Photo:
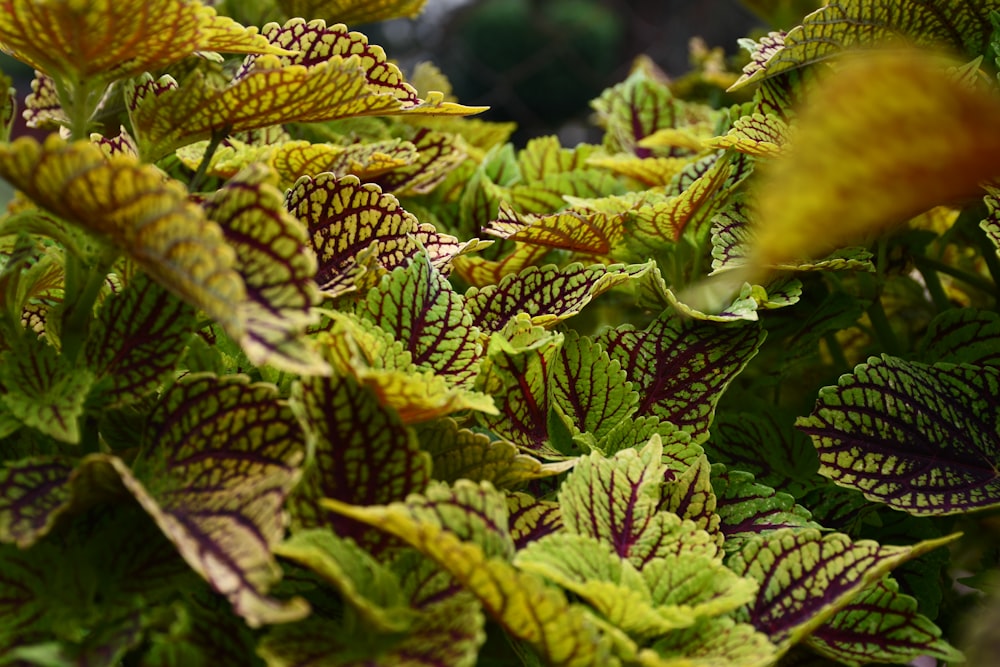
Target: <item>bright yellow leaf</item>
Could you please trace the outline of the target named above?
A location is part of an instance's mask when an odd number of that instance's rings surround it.
[[[269,53],[284,52],[274,48],[253,29],[246,29],[227,18],[217,16],[214,10],[194,0],[91,0],[2,0],[0,4],[0,47],[18,59],[68,84],[76,84],[91,80],[110,81],[165,67],[197,51],[219,50],[246,53]]]

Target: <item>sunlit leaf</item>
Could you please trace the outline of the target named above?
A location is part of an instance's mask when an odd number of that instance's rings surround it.
[[[786,123],[779,117],[756,113],[747,116],[743,116],[735,120],[732,127],[727,133],[708,142],[710,146],[718,148],[733,148],[741,152],[757,157],[769,157],[778,153],[785,142],[788,129]]]
[[[237,339],[249,359],[257,365],[267,364],[298,374],[320,374],[329,372],[328,367],[311,347],[304,334],[306,328],[318,319],[311,310],[319,295],[313,278],[317,269],[316,258],[309,246],[306,227],[283,207],[283,195],[276,187],[276,176],[261,165],[252,165],[227,182],[204,203],[205,214],[220,225],[228,243],[237,253],[236,268],[243,276],[248,298],[239,305],[240,318],[244,326],[244,335]]]
[[[933,3],[922,0],[842,0],[830,3],[804,18],[802,24],[784,35],[772,33],[762,41],[753,57],[753,64],[730,90],[737,89],[768,76],[828,59],[847,49],[880,45],[887,42],[940,48],[944,47],[973,56],[984,54],[992,30],[987,9],[994,4],[988,0],[947,0]]]
[[[140,164],[133,156],[118,156],[107,160],[99,148],[89,142],[66,143],[53,134],[40,146],[34,139],[23,138],[0,148],[0,174],[42,206],[63,218],[111,241],[122,249],[157,281],[190,303],[202,309],[238,340],[243,329],[238,310],[247,293],[242,279],[235,269],[236,258],[232,249],[227,246],[221,230],[216,224],[206,219],[202,210],[187,199],[188,192],[177,181],[165,181],[161,172],[151,165]]]
[[[821,461],[820,473],[841,485],[860,490],[868,498],[915,515],[949,514],[996,506],[1000,501],[1000,482],[995,465],[997,436],[1000,431],[1000,370],[995,366],[981,366],[944,364],[928,365],[884,356],[857,367],[852,374],[841,377],[837,386],[822,389],[813,414],[798,420],[797,426],[812,437]]]
[[[473,313],[475,325],[488,333],[501,330],[518,313],[527,313],[536,325],[551,326],[576,314],[595,297],[648,271],[652,263],[631,265],[595,265],[588,267],[577,263],[561,268],[551,265],[540,267],[529,267],[516,275],[507,276],[497,284],[481,288],[471,288],[466,294],[466,307]]]
[[[567,666],[610,665],[607,645],[600,641],[596,629],[578,606],[569,605],[563,593],[547,586],[536,576],[518,571],[502,558],[488,556],[478,544],[462,540],[436,522],[415,517],[402,505],[354,507],[333,501],[324,501],[330,509],[378,527],[400,538],[434,561],[477,597],[486,612],[512,636],[527,642],[548,662]]]
[[[336,590],[343,599],[351,605],[368,627],[375,631],[387,633],[405,631],[413,622],[415,615],[401,594],[397,577],[387,568],[354,543],[327,530],[313,530],[298,531],[275,548],[277,555],[303,566],[320,576],[322,580]]]
[[[288,141],[274,147],[271,152],[271,161],[283,184],[292,185],[302,176],[331,172],[340,177],[351,173],[364,182],[371,182],[375,176],[413,163],[417,157],[416,147],[410,142],[395,139],[343,146],[302,141]]]
[[[498,260],[490,260],[474,255],[457,257],[455,263],[456,273],[473,286],[486,287],[495,285],[507,277],[517,273],[541,261],[550,249],[539,245],[518,243],[511,253]]]
[[[87,82],[93,85],[98,82],[124,78],[163,68],[199,50],[266,53],[276,51],[253,29],[246,29],[200,3],[177,0],[149,3],[139,0],[89,2],[84,4],[61,2],[39,4],[32,0],[6,0],[0,7],[0,42],[6,51],[37,69],[68,82]]]
[[[386,190],[401,197],[426,194],[435,188],[466,158],[467,154],[457,135],[421,128],[410,139],[417,152],[415,158],[411,163],[389,171],[373,179]]]
[[[549,215],[520,214],[504,203],[500,203],[499,218],[491,222],[482,232],[512,241],[567,250],[584,255],[607,256],[625,237],[624,216],[599,212],[582,212],[571,210]]]
[[[706,439],[716,403],[728,385],[756,353],[764,338],[763,330],[754,325],[720,325],[687,320],[667,311],[643,331],[635,331],[629,325],[606,331],[595,339],[607,350],[611,358],[619,361],[639,396],[638,416],[654,415],[669,421],[691,433],[696,443]]]
[[[286,527],[285,500],[299,476],[299,466],[305,454],[301,434],[287,405],[278,399],[275,386],[249,383],[243,375],[223,378],[202,374],[184,376],[166,393],[151,416],[146,430],[146,455],[134,473],[117,458],[107,457],[129,490],[175,546],[191,567],[232,604],[233,609],[251,625],[297,620],[309,612],[303,599],[280,601],[265,596],[268,589],[280,576],[280,569],[271,554],[271,547],[282,539]]]
[[[135,273],[122,292],[105,300],[98,311],[97,322],[87,341],[84,353],[88,367],[95,374],[95,384],[88,402],[93,405],[116,406],[135,401],[157,389],[159,382],[176,367],[196,324],[196,312],[191,306],[174,296],[142,273]]]
[[[578,432],[591,433],[598,442],[604,438],[615,426],[634,413],[638,406],[638,394],[632,390],[620,363],[612,360],[604,350],[590,339],[568,331],[552,369],[551,387],[552,401],[569,419]]]
[[[5,389],[0,399],[12,416],[22,423],[62,442],[77,443],[80,438],[79,419],[84,411],[84,402],[94,379],[94,374],[86,368],[68,361],[45,338],[38,338],[33,332],[27,331],[8,343],[11,347],[0,355],[0,385]]]
[[[508,518],[510,534],[518,550],[522,549],[528,544],[542,537],[562,530],[562,523],[560,507],[557,502],[540,500],[528,494],[522,493],[512,493],[507,496]]]
[[[440,419],[418,426],[417,433],[421,449],[431,455],[433,462],[432,476],[436,479],[449,482],[465,479],[476,481],[488,481],[498,488],[514,487],[530,480],[555,475],[572,465],[572,461],[556,464],[544,464],[536,458],[520,452],[517,446],[507,440],[492,440],[489,436],[462,428],[452,419]]]
[[[747,623],[737,623],[727,617],[718,617],[704,620],[691,628],[673,632],[655,643],[650,650],[656,656],[666,661],[643,661],[652,667],[680,665],[695,667],[718,667],[722,666],[761,667],[774,664],[778,651],[766,636]]]
[[[862,590],[878,581],[888,572],[904,562],[940,547],[955,539],[957,535],[935,540],[924,541],[912,546],[883,546],[868,540],[853,542],[846,535],[835,533],[822,536],[818,530],[793,531],[783,530],[749,542],[726,563],[737,574],[755,578],[761,585],[756,597],[740,614],[784,650],[808,636],[849,603]]]
[[[655,558],[684,553],[702,554],[713,558],[718,550],[714,538],[671,512],[659,511],[661,489],[667,468],[662,462],[662,445],[655,435],[640,451],[632,449],[622,450],[608,460],[598,453],[582,456],[559,490],[559,498],[564,526],[568,532],[595,538],[613,547],[615,553],[639,569]]]
[[[479,331],[473,324],[473,317],[465,308],[463,299],[434,267],[424,253],[419,253],[407,266],[398,268],[382,280],[376,289],[370,290],[358,311],[362,316],[369,319],[403,343],[411,354],[413,364],[447,378],[458,385],[470,385],[478,372],[479,361],[483,351]]]
[[[963,662],[963,655],[941,638],[941,630],[927,618],[917,612],[917,601],[912,597],[899,593],[899,585],[894,579],[886,577],[866,589],[810,636],[807,642],[810,647],[842,664],[854,667],[870,663],[901,664],[909,663],[921,656],[927,656],[949,662]]]
[[[349,24],[385,21],[397,18],[415,18],[421,11],[427,0],[278,0],[278,4],[288,16],[308,16],[340,21]]]
[[[314,461],[293,495],[289,506],[295,524],[302,527],[332,526],[340,536],[354,537],[363,545],[372,544],[378,534],[336,515],[323,512],[318,505],[319,499],[326,497],[361,505],[385,504],[424,490],[430,478],[431,458],[419,450],[416,438],[403,425],[395,411],[380,404],[372,391],[362,386],[354,378],[333,376],[329,378],[308,378],[294,385],[292,403],[314,450]]]
[[[1000,97],[954,80],[934,55],[918,52],[885,52],[850,59],[818,87],[798,116],[795,138],[776,160],[760,167],[762,177],[757,190],[759,223],[751,263],[756,270],[804,258],[817,258],[888,231],[928,208],[977,194],[980,183],[1000,174],[1000,133],[989,119],[1000,116]],[[882,12],[890,12],[889,3],[880,3]]]
[[[46,74],[36,70],[31,83],[31,92],[25,99],[25,109],[23,113],[26,126],[33,128],[41,128],[54,129],[63,124],[68,124],[69,120],[61,105],[54,80]]]

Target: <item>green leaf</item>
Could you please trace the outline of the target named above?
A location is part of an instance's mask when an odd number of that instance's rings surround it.
[[[652,262],[627,266],[622,264],[584,266],[578,262],[562,268],[551,265],[527,268],[515,275],[505,276],[498,284],[480,288],[470,288],[465,295],[466,306],[473,315],[473,323],[486,333],[501,331],[518,314],[525,313],[530,316],[533,324],[549,327],[579,313],[582,308],[598,295],[640,276],[651,268]]]
[[[0,472],[0,542],[15,543],[22,548],[30,546],[51,529],[58,515],[68,505],[70,493],[70,476],[74,468],[70,459],[60,456],[30,457],[5,463]]]
[[[919,345],[919,359],[925,363],[935,364],[941,362],[996,366],[1000,364],[1000,318],[995,312],[970,308],[948,309],[931,321]]]
[[[713,536],[718,546],[722,547],[724,536],[720,528],[720,518],[716,511],[717,501],[710,478],[711,468],[707,458],[703,454],[686,470],[672,480],[665,483],[659,508],[662,511],[668,511],[683,519],[692,521],[697,527]]]
[[[513,637],[527,642],[542,658],[550,663],[574,667],[586,665],[612,665],[606,643],[602,641],[595,627],[579,606],[570,605],[562,593],[547,586],[536,576],[518,571],[503,558],[488,556],[482,547],[474,542],[464,541],[432,518],[428,520],[415,516],[403,505],[356,507],[327,499],[325,504],[328,508],[387,531],[415,548],[448,572],[480,601],[485,611]]]
[[[185,350],[196,324],[196,310],[142,273],[137,272],[130,278],[122,291],[104,300],[98,312],[96,325],[87,340],[84,354],[88,366],[96,378],[87,402],[91,406],[117,407],[134,402],[155,391],[165,376],[174,370]]]
[[[236,251],[236,269],[242,274],[248,298],[239,305],[239,313],[245,329],[238,341],[250,360],[256,365],[269,364],[285,371],[300,374],[329,374],[329,367],[309,345],[304,331],[318,319],[311,310],[320,295],[313,279],[317,269],[316,259],[308,245],[307,229],[296,218],[284,209],[282,193],[275,187],[278,178],[268,169],[259,163],[241,171],[207,199],[203,205],[208,218],[217,222],[224,232],[228,245]]]
[[[454,291],[447,279],[435,269],[424,253],[418,253],[405,268],[398,268],[380,282],[377,288],[369,291],[359,310],[360,314],[376,324],[406,346],[415,365],[448,379],[457,385],[470,385],[478,372],[479,361],[483,351],[478,328],[474,327],[472,315],[465,310],[462,297]]]
[[[899,592],[899,585],[893,578],[885,577],[863,591],[806,640],[810,647],[842,664],[854,667],[870,663],[901,664],[910,663],[921,655],[952,663],[963,662],[963,655],[941,638],[941,630],[924,616],[918,613],[916,600]]]
[[[0,399],[12,416],[22,423],[60,441],[74,444],[80,441],[79,418],[84,414],[84,404],[94,379],[93,373],[77,364],[70,364],[45,338],[38,338],[32,331],[24,331],[19,337],[7,342],[11,347],[0,355],[0,384],[5,389]]]
[[[563,529],[560,505],[555,502],[538,499],[528,494],[522,493],[512,493],[507,496],[508,516],[510,534],[518,550],[522,549],[528,544],[542,537],[559,531]]]
[[[843,0],[832,3],[805,17],[801,25],[788,32],[779,43],[755,55],[753,66],[730,90],[743,87],[762,78],[829,59],[846,50],[854,48],[874,47],[887,42],[899,41],[934,48],[944,48],[973,57],[985,54],[989,37],[992,32],[987,10],[993,3],[989,0],[948,0],[931,3],[924,0]]]
[[[164,627],[153,627],[147,633],[148,651],[141,657],[141,667],[174,667],[181,665],[192,667],[260,667],[262,663],[255,651],[257,641],[245,622],[220,603],[219,598],[201,595],[191,596],[185,605],[179,607],[176,621]]]
[[[275,548],[275,553],[316,573],[351,605],[368,628],[379,633],[405,632],[412,624],[415,616],[399,588],[400,582],[395,575],[352,541],[338,536],[327,530],[313,529],[297,532]]]
[[[428,128],[419,128],[410,139],[418,153],[411,164],[394,169],[374,179],[362,179],[374,181],[386,191],[400,197],[424,195],[432,191],[448,177],[467,157],[466,148],[457,134],[436,131]]]
[[[662,445],[658,436],[654,436],[642,450],[624,449],[608,459],[597,453],[581,457],[560,488],[559,499],[563,523],[568,532],[597,539],[613,547],[614,552],[640,570],[652,559],[679,553],[703,554],[713,558],[718,553],[718,548],[714,537],[673,513],[659,510],[662,486],[668,469],[662,462]]]
[[[741,611],[740,618],[747,620],[764,633],[784,651],[806,638],[852,601],[859,592],[878,581],[888,572],[904,562],[940,547],[957,538],[958,534],[905,547],[883,546],[868,540],[853,542],[846,535],[835,533],[824,536],[817,530],[794,531],[785,529],[751,541],[729,559],[727,565],[737,574],[754,578],[761,584],[756,599]]]
[[[810,520],[810,512],[795,502],[795,498],[756,481],[751,473],[739,470],[728,470],[721,464],[714,464],[712,468],[712,483],[716,496],[716,511],[720,519],[720,529],[725,537],[725,546],[728,551],[741,548],[746,541],[776,530],[791,529],[820,528],[818,524]]]
[[[291,402],[310,443],[314,458],[289,503],[294,523],[302,527],[332,526],[339,536],[354,538],[363,545],[372,545],[381,538],[377,532],[321,510],[318,505],[319,499],[325,497],[361,505],[385,504],[424,490],[430,478],[431,459],[419,449],[416,438],[402,423],[395,411],[380,404],[373,392],[350,377],[335,376],[327,378],[306,378],[293,386]]]
[[[432,478],[450,483],[462,479],[491,482],[496,488],[511,488],[533,479],[538,479],[558,474],[572,465],[572,461],[545,464],[530,455],[520,453],[516,445],[506,440],[492,440],[489,436],[460,427],[452,418],[442,418],[416,426],[416,431],[421,449],[429,454],[433,460]]]
[[[716,404],[728,385],[756,353],[765,336],[763,329],[751,324],[721,325],[692,321],[667,311],[642,332],[627,325],[606,331],[596,338],[614,360],[618,360],[640,398],[637,416],[654,415],[671,422],[690,433],[695,442],[701,442],[708,438],[708,428],[713,418]]]
[[[550,372],[563,340],[563,335],[545,331],[522,317],[516,323],[520,328],[509,341],[500,334],[491,336],[486,358],[483,362],[477,386],[494,398],[498,407],[498,415],[480,415],[480,419],[491,431],[536,455],[548,458],[565,458],[565,454],[553,448],[549,441],[548,420],[551,403],[550,396]]]
[[[765,635],[747,623],[738,623],[727,617],[718,617],[705,620],[688,629],[676,631],[656,642],[648,652],[659,658],[665,658],[666,662],[652,659],[642,662],[655,667],[681,664],[696,667],[719,667],[723,666],[760,667],[774,664],[778,651]]]
[[[595,211],[568,210],[548,215],[538,215],[518,212],[505,202],[500,202],[498,216],[483,228],[483,232],[511,241],[550,248],[563,249],[586,256],[609,256],[625,237],[624,214]]]
[[[1000,482],[995,465],[997,436],[1000,431],[1000,367],[945,364],[928,365],[884,356],[857,367],[852,374],[842,376],[836,387],[823,388],[812,415],[797,420],[797,426],[812,437],[821,461],[820,473],[843,486],[860,490],[869,498],[915,515],[951,514],[1000,505]]]
[[[569,420],[572,429],[576,432],[590,433],[600,442],[615,426],[632,415],[638,407],[638,394],[632,390],[619,361],[611,359],[605,351],[590,339],[570,331],[566,335],[555,361],[550,382],[552,402]]]
[[[167,391],[150,417],[145,436],[146,450],[134,474],[119,458],[107,457],[127,488],[167,536],[191,567],[232,604],[233,609],[252,626],[298,619],[309,612],[304,600],[279,601],[265,596],[268,589],[281,575],[270,549],[283,538],[287,520],[282,508],[290,491],[300,476],[299,467],[304,456],[303,437],[288,406],[278,398],[274,385],[250,384],[245,376],[216,377],[205,373],[183,376]]]

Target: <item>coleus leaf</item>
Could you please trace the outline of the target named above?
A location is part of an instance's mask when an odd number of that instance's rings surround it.
[[[911,546],[882,546],[870,540],[852,542],[846,535],[835,533],[822,536],[818,530],[782,530],[749,542],[728,560],[727,565],[738,575],[754,577],[761,585],[756,598],[739,613],[739,618],[747,620],[765,634],[784,651],[807,637],[853,600],[859,592],[878,581],[887,573],[904,562],[940,547],[957,538],[958,534],[935,540],[927,540]]]
[[[69,361],[43,338],[39,338],[32,331],[26,331],[8,343],[12,346],[0,355],[0,383],[4,390],[0,400],[12,416],[20,422],[62,442],[78,443],[80,439],[79,418],[83,415],[85,400],[94,380],[93,372]]]
[[[588,164],[638,181],[650,188],[667,185],[689,161],[684,158],[654,157],[644,158],[627,154],[618,154],[609,156],[596,155],[588,158]]]
[[[232,604],[233,609],[252,626],[298,619],[308,613],[308,605],[301,599],[279,601],[266,596],[267,590],[281,575],[270,549],[283,537],[287,519],[281,507],[300,475],[298,467],[304,456],[303,438],[287,405],[279,399],[274,385],[250,384],[244,376],[217,377],[207,374],[184,375],[167,391],[149,419],[145,437],[146,451],[134,473],[119,459],[107,456],[107,461],[192,568]]]
[[[682,664],[694,667],[715,667],[722,666],[761,667],[774,664],[778,651],[765,635],[749,624],[735,622],[729,617],[707,618],[690,628],[674,631],[658,641],[649,649],[642,652],[643,663],[656,667]]]
[[[318,503],[323,496],[359,505],[385,504],[424,490],[430,480],[431,458],[421,451],[413,434],[403,425],[395,411],[380,404],[372,390],[361,385],[353,377],[334,376],[303,379],[293,386],[291,402],[315,453],[313,462],[288,504],[294,523],[303,528],[330,526],[341,536],[353,537],[363,545],[377,545],[381,534],[337,516],[320,510]]]
[[[719,325],[687,320],[670,311],[666,311],[645,330],[640,332],[629,326],[609,330],[596,337],[596,342],[603,346],[613,360],[618,360],[639,396],[638,416],[654,415],[671,422],[690,433],[697,443],[708,438],[708,428],[713,418],[715,405],[728,385],[756,353],[764,338],[764,331],[752,324]]]
[[[531,645],[543,659],[555,664],[574,666],[607,664],[608,647],[580,607],[569,604],[561,592],[547,586],[537,576],[518,571],[501,555],[490,556],[487,550],[475,542],[463,540],[441,523],[434,515],[416,514],[406,505],[356,507],[327,499],[325,504],[328,508],[387,531],[415,548],[448,572],[477,598],[485,611],[499,623],[510,635]]]
[[[129,111],[144,158],[154,159],[179,146],[210,138],[214,134],[236,132],[292,122],[314,122],[357,116],[414,113],[471,114],[483,110],[442,101],[441,94],[431,94],[426,101],[418,99],[414,89],[403,81],[398,68],[387,62],[382,48],[368,45],[366,37],[360,33],[350,33],[342,24],[328,28],[322,20],[308,22],[296,17],[280,27],[277,23],[265,26],[266,35],[274,44],[294,51],[297,55],[249,57],[230,84],[221,89],[210,86],[198,70],[186,79],[179,88],[162,90],[153,100],[148,97]]]
[[[491,222],[483,229],[484,233],[491,234],[511,241],[565,250],[587,256],[607,256],[625,237],[624,214],[570,210],[548,215],[520,214],[506,203],[501,203],[498,212],[499,217]]]
[[[674,474],[684,472],[705,452],[701,446],[692,441],[690,433],[681,430],[672,422],[653,416],[637,417],[631,417],[620,422],[602,439],[595,442],[593,448],[609,456],[627,449],[641,449],[654,436],[659,437],[664,449],[662,461],[667,468],[668,479]]]
[[[243,170],[207,199],[203,205],[207,217],[217,222],[224,232],[228,245],[236,251],[236,267],[243,277],[248,298],[239,305],[240,318],[244,326],[244,334],[238,341],[250,360],[257,365],[269,364],[285,371],[301,374],[321,374],[329,372],[329,367],[311,347],[305,336],[305,329],[318,319],[311,310],[320,295],[313,278],[317,269],[316,258],[308,244],[306,227],[283,207],[283,195],[276,187],[277,177],[269,170],[258,163]]]
[[[919,345],[920,360],[926,363],[963,363],[994,366],[1000,365],[1000,316],[990,311],[967,308],[945,310],[930,323]]]
[[[857,367],[852,374],[842,376],[836,387],[823,388],[812,415],[799,419],[796,426],[812,437],[820,457],[820,473],[843,486],[858,489],[868,498],[915,515],[951,514],[1000,505],[1000,482],[996,470],[996,434],[1000,432],[1000,367],[942,364],[928,365],[884,356]]]
[[[543,259],[549,251],[546,247],[533,244],[516,243],[513,251],[497,261],[474,255],[464,255],[455,258],[455,268],[459,276],[472,285],[480,287],[494,286],[505,278],[532,266]]]
[[[518,183],[509,187],[504,199],[517,209],[526,213],[544,214],[564,209],[567,203],[566,196],[584,199],[595,198],[624,193],[625,189],[617,178],[603,170],[585,168],[575,171],[549,174],[538,181],[526,183]]]
[[[562,529],[562,521],[560,507],[557,502],[540,500],[526,493],[510,493],[507,497],[509,531],[518,552],[532,542]]]
[[[294,185],[286,197],[285,207],[306,224],[319,265],[316,279],[324,295],[335,297],[356,289],[363,275],[371,269],[389,271],[404,264],[420,250],[421,241],[428,250],[432,265],[444,272],[452,258],[474,247],[477,242],[460,243],[452,237],[434,232],[428,225],[419,223],[415,217],[404,209],[393,195],[383,193],[377,185],[361,183],[357,177],[349,175],[342,178],[326,173],[311,177],[305,176]]]
[[[457,134],[420,127],[410,139],[417,152],[415,159],[408,164],[384,173],[373,180],[385,189],[401,197],[423,195],[430,192],[446,179],[448,175],[466,159],[467,153]]]
[[[743,153],[757,157],[770,157],[777,154],[785,142],[788,131],[788,126],[780,117],[759,113],[753,113],[734,120],[732,126],[725,135],[710,140],[707,145],[717,148],[732,148]]]
[[[39,5],[31,0],[6,0],[0,7],[0,42],[6,51],[35,68],[66,82],[90,81],[92,85],[163,68],[197,51],[222,51],[246,53],[280,53],[253,29],[244,28],[226,17],[217,16],[213,9],[196,2],[169,0],[152,5],[138,0],[72,5],[61,3]],[[141,49],[134,48],[137,43],[143,44]]]
[[[106,238],[122,249],[157,281],[220,323],[236,340],[241,337],[243,328],[237,307],[245,300],[246,288],[235,267],[235,252],[227,245],[219,227],[207,219],[200,208],[188,201],[186,188],[175,181],[164,181],[162,173],[151,165],[140,164],[135,157],[122,155],[106,159],[99,148],[89,142],[67,143],[52,134],[41,146],[34,139],[23,138],[0,148],[0,174],[42,207],[100,237]]]
[[[219,606],[217,599],[202,595],[188,601],[179,611],[177,620],[166,627],[151,627],[146,635],[148,650],[142,655],[141,664],[145,667],[171,667],[181,664],[197,667],[244,667],[251,666],[258,667],[262,664],[256,653],[257,639],[242,620],[228,609]]]
[[[605,351],[590,339],[568,330],[553,364],[550,382],[551,399],[554,406],[567,416],[571,426],[576,432],[591,433],[598,443],[615,427],[634,413],[638,406],[638,394],[632,390],[619,361],[611,359]]]
[[[481,414],[479,418],[491,431],[534,454],[549,458],[565,458],[562,452],[552,447],[549,441],[548,421],[551,407],[550,386],[550,371],[563,340],[563,335],[546,331],[530,324],[526,317],[522,317],[514,323],[518,326],[510,340],[499,334],[492,335],[476,386],[493,397],[498,407],[496,414]]]
[[[751,473],[739,470],[728,470],[723,464],[713,464],[711,474],[711,480],[716,499],[715,511],[720,521],[719,529],[725,537],[724,547],[729,551],[741,548],[744,543],[760,535],[783,529],[801,530],[821,527],[815,522],[810,520],[810,512],[796,503],[794,497],[756,481]]]
[[[987,186],[987,194],[983,199],[987,207],[987,216],[980,223],[980,227],[991,242],[995,246],[997,255],[1000,256],[1000,189]]]
[[[360,315],[373,322],[405,345],[415,365],[448,379],[457,385],[470,385],[478,372],[479,362],[483,352],[479,329],[473,325],[473,316],[464,308],[464,301],[442,274],[436,270],[425,253],[420,252],[404,267],[399,267],[383,279],[375,289],[370,290],[358,309]]]
[[[593,538],[611,546],[616,554],[640,570],[653,559],[675,554],[692,553],[715,557],[718,551],[714,537],[673,513],[660,510],[660,495],[666,469],[662,461],[662,443],[655,435],[640,451],[630,449],[617,452],[611,459],[597,453],[581,457],[560,488],[559,500],[564,528],[570,533]]]
[[[88,366],[96,378],[88,399],[88,405],[105,407],[120,406],[140,399],[156,390],[160,381],[175,368],[185,350],[196,323],[196,311],[190,305],[174,296],[143,273],[136,272],[120,293],[105,299],[98,312],[96,324],[87,340],[84,354]]]
[[[54,79],[46,74],[36,70],[31,83],[31,92],[25,99],[25,108],[23,116],[28,127],[40,129],[53,129],[70,122],[61,105]]]
[[[6,462],[0,472],[0,542],[17,544],[22,550],[32,545],[52,528],[57,517],[70,504],[70,477],[74,469],[72,461],[64,456],[31,456],[19,460]]]
[[[847,49],[873,46],[898,40],[913,44],[937,48],[946,48],[973,56],[985,54],[989,36],[992,32],[987,9],[992,3],[987,0],[947,0],[942,3],[929,3],[922,0],[842,0],[831,3],[805,17],[801,25],[774,39],[754,54],[754,65],[729,90],[734,90],[769,76],[831,58]]]
[[[271,165],[278,173],[283,184],[292,185],[302,176],[331,172],[341,177],[351,173],[364,182],[370,182],[378,175],[413,163],[417,158],[417,149],[411,142],[397,139],[342,146],[304,141],[286,141],[272,148],[270,154]]]
[[[641,264],[626,265],[622,264],[585,266],[579,263],[574,263],[562,268],[551,265],[540,267],[528,267],[516,275],[505,276],[497,285],[469,289],[465,296],[467,309],[473,314],[473,323],[486,333],[498,332],[519,313],[527,313],[535,325],[551,326],[576,314],[596,296],[640,276],[650,269],[652,262]]]
[[[891,577],[885,577],[867,588],[809,637],[806,643],[813,649],[843,664],[853,667],[871,663],[902,664],[911,662],[919,656],[927,656],[949,662],[963,662],[963,655],[941,638],[941,630],[927,618],[917,612],[917,603],[915,598],[899,593],[899,584]]]
[[[421,449],[429,454],[433,461],[432,478],[450,483],[462,479],[491,482],[496,488],[508,488],[517,486],[527,481],[559,474],[572,465],[572,461],[544,464],[536,458],[520,452],[516,445],[507,440],[493,440],[487,435],[462,428],[451,418],[442,418],[416,426],[416,430]]]
[[[411,626],[416,615],[402,594],[399,581],[395,574],[350,540],[323,529],[298,530],[288,539],[275,547],[276,554],[309,569],[339,593],[364,622],[366,629],[382,633],[404,632]]]
[[[312,16],[337,20],[349,24],[386,21],[397,18],[415,18],[422,10],[427,0],[332,0],[278,0],[278,4],[288,16]]]
[[[673,513],[683,519],[692,521],[697,527],[713,536],[718,546],[722,547],[724,536],[720,526],[720,517],[716,512],[717,502],[710,476],[712,470],[707,458],[703,454],[687,469],[671,480],[664,483],[659,509]]]

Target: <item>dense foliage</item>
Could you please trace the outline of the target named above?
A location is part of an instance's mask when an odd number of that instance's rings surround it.
[[[1000,103],[997,90],[1000,3],[983,0],[842,0],[807,15],[796,28],[746,41],[750,62],[738,76],[714,56],[675,86],[647,60],[591,103],[604,141],[570,148],[542,136],[517,149],[507,142],[512,126],[484,121],[451,97],[447,80],[430,64],[404,75],[381,48],[344,26],[419,13],[423,0],[199,2],[195,0],[1,0],[0,48],[38,70],[22,113],[49,137],[0,142],[0,175],[19,191],[0,222],[0,665],[725,665],[906,663],[921,655],[950,664],[979,649],[973,614],[996,586],[997,534],[991,511],[1000,505],[1000,257]],[[722,85],[738,96],[731,108],[710,107]],[[2,110],[7,139],[18,105],[13,92]],[[759,11],[787,12],[789,3],[754,2]]]

